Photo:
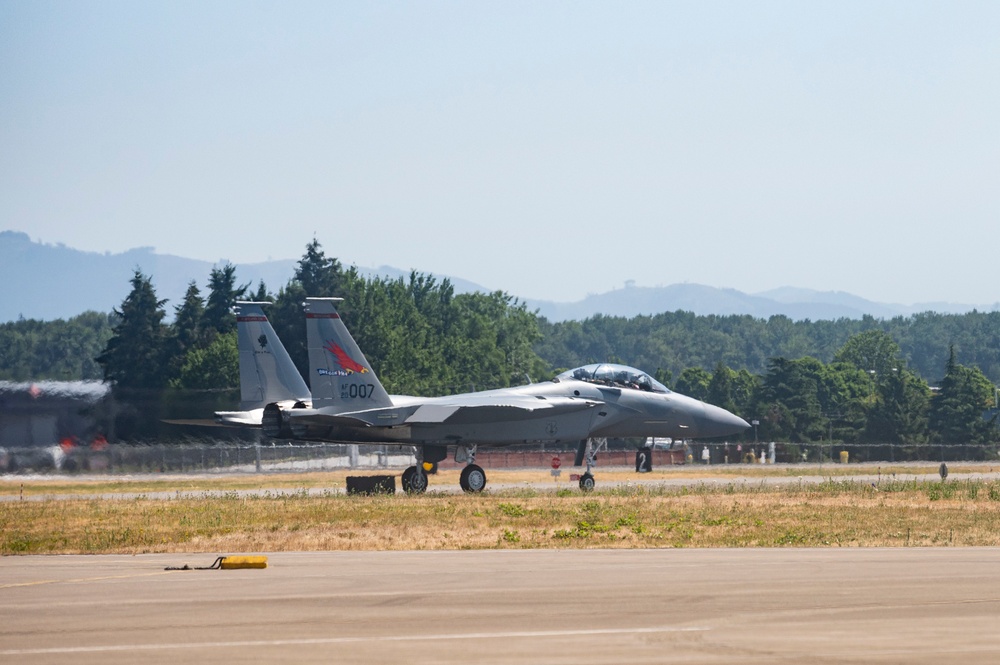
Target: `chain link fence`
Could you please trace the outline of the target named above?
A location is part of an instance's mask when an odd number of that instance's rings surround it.
[[[947,462],[972,461],[1000,461],[997,444],[914,444],[910,445],[875,443],[871,444],[758,442],[754,443],[713,443],[687,443],[689,462],[713,464],[760,463],[776,463],[795,464],[876,462],[887,463],[924,461]]]
[[[127,474],[152,473],[181,473],[204,474],[300,472],[353,469],[401,469],[416,463],[412,449],[406,446],[289,442],[227,442],[214,443],[109,444],[102,446],[0,448],[0,474],[54,473]],[[652,458],[655,465],[678,464],[793,464],[930,461],[943,462],[1000,460],[997,445],[930,444],[907,446],[882,444],[776,443],[676,443],[668,450],[654,449]],[[501,448],[481,448],[476,461],[485,467],[548,467],[553,457],[560,457],[562,465],[569,468],[576,453],[575,448],[563,446],[517,446]],[[598,456],[599,466],[631,466],[642,444],[620,441]],[[449,459],[441,463],[442,468],[460,467]]]
[[[99,449],[78,446],[70,448],[60,446],[0,449],[0,473],[86,473],[107,474],[166,473],[200,473],[304,472],[342,469],[403,467],[414,463],[414,457],[408,448],[325,443],[268,443],[257,444],[161,444],[137,445],[117,444],[104,446]]]

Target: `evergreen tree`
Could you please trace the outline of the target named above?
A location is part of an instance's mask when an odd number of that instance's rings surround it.
[[[688,367],[683,370],[677,380],[675,387],[676,391],[699,400],[705,401],[708,397],[710,384],[712,380],[712,375],[705,370],[699,367]]]
[[[213,268],[210,274],[209,283],[210,291],[204,313],[203,319],[206,330],[222,333],[228,333],[235,329],[236,322],[232,310],[237,300],[241,299],[249,287],[249,283],[239,287],[235,285],[236,278],[234,265],[228,263],[221,268]]]
[[[189,284],[182,304],[175,308],[175,316],[173,325],[175,338],[179,341],[181,353],[187,349],[199,344],[202,338],[202,329],[205,305],[196,282],[192,280]]]
[[[945,375],[941,382],[939,391],[931,401],[929,417],[930,430],[937,441],[952,444],[976,444],[989,442],[997,440],[996,413],[989,419],[984,417],[985,412],[994,406],[995,388],[978,369],[962,366],[956,362],[953,344],[950,348]]]
[[[65,381],[70,380],[100,380],[104,372],[95,359],[105,347],[112,334],[112,324],[110,315],[93,312],[86,312],[68,320],[58,320],[46,322],[26,319],[0,324],[0,380],[27,381],[46,379]]]
[[[755,401],[762,385],[760,378],[743,369],[737,372],[727,367],[722,362],[718,363],[709,383],[705,401],[723,408],[735,414],[742,416],[749,421],[754,418],[755,406]]]
[[[834,357],[834,362],[847,362],[862,370],[874,374],[878,377],[887,377],[892,372],[898,369],[902,364],[900,347],[888,333],[881,330],[868,330],[851,336],[844,344]]]
[[[257,291],[252,295],[252,300],[256,302],[273,302],[274,298],[269,293],[263,280],[259,280]]]
[[[204,314],[204,302],[200,295],[200,291],[195,282],[190,281],[183,303],[175,308],[175,319],[170,331],[170,341],[168,345],[169,375],[171,380],[175,379],[179,374],[188,352],[203,346],[205,337],[202,325]]]
[[[308,359],[305,320],[302,305],[308,294],[299,282],[292,280],[284,287],[280,289],[275,299],[274,304],[266,309],[266,313],[277,335],[282,341],[292,360],[308,385],[311,381],[308,371]]]
[[[307,246],[305,255],[300,259],[293,278],[302,286],[307,296],[312,297],[347,297],[341,290],[343,270],[340,262],[334,258],[327,258],[318,241],[315,237]]]
[[[868,442],[910,445],[926,443],[928,436],[928,412],[931,396],[927,383],[903,366],[896,371],[890,372],[887,378],[879,383],[876,401],[868,415],[863,438]]]
[[[716,366],[709,383],[705,401],[709,403],[733,412],[736,408],[733,398],[733,390],[734,386],[735,372],[726,366],[720,361]]]
[[[865,425],[874,397],[871,375],[848,362],[835,362],[822,367],[819,373],[818,396],[822,418],[825,423],[825,435],[821,438],[851,442],[856,442]]]
[[[668,369],[658,367],[653,376],[653,378],[669,389],[671,386],[673,381],[672,376],[672,372]]]
[[[179,372],[179,376],[174,385],[191,390],[211,390],[234,389],[239,388],[239,362],[236,331],[218,335],[206,348],[196,348],[189,351],[184,358],[184,363]]]
[[[757,411],[762,413],[762,434],[763,438],[782,439],[798,443],[823,439],[829,420],[823,413],[820,398],[820,388],[824,366],[819,361],[808,357],[792,361],[781,357],[771,359],[770,366],[761,391],[761,399]]]
[[[162,321],[165,315],[163,308],[166,301],[157,299],[151,280],[137,269],[131,280],[132,290],[123,302],[121,310],[115,309],[116,322],[113,327],[113,334],[97,361],[103,368],[105,381],[112,382],[118,387],[128,389],[157,390],[165,386],[168,378],[165,368],[164,358],[167,330]]]

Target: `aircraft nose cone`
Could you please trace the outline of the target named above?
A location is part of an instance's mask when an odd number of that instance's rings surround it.
[[[705,403],[703,416],[697,418],[698,436],[705,438],[712,438],[732,435],[740,433],[751,427],[746,421],[724,409]]]

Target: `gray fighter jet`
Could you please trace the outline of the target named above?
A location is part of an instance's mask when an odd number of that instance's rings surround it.
[[[477,447],[533,443],[585,442],[586,473],[581,476],[580,487],[585,491],[594,488],[593,468],[597,452],[605,445],[608,437],[635,437],[712,438],[740,433],[750,426],[744,420],[723,409],[671,391],[644,372],[623,365],[595,364],[564,372],[550,381],[523,386],[440,397],[389,396],[335,309],[341,298],[309,298],[305,304],[312,405],[271,403],[264,408],[262,426],[270,437],[360,443],[385,443],[414,446],[417,462],[402,474],[403,490],[416,493],[427,490],[426,466],[446,459],[449,447],[455,448],[455,461],[466,464],[459,483],[466,492],[481,492],[486,484],[486,474],[475,462]]]

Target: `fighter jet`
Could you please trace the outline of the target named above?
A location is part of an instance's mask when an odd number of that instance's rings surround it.
[[[237,343],[239,358],[241,397],[240,411],[219,411],[214,414],[216,424],[225,426],[260,427],[265,405],[274,404],[282,408],[306,407],[311,403],[310,391],[264,313],[262,306],[270,304],[266,302],[238,301],[235,308],[237,320]]]
[[[595,364],[567,371],[549,381],[516,387],[431,398],[387,394],[371,366],[348,331],[335,306],[341,298],[308,298],[305,304],[312,405],[271,403],[264,407],[262,427],[270,437],[357,443],[387,443],[414,447],[417,464],[406,469],[401,478],[404,491],[418,494],[428,488],[427,467],[445,459],[451,446],[455,451],[455,462],[465,463],[459,482],[465,492],[480,492],[486,487],[486,472],[474,462],[478,447],[533,443],[585,443],[586,471],[578,481],[582,491],[594,489],[593,469],[597,452],[606,445],[608,437],[634,437],[711,438],[739,433],[750,427],[746,421],[723,409],[671,391],[644,372],[619,364]]]

